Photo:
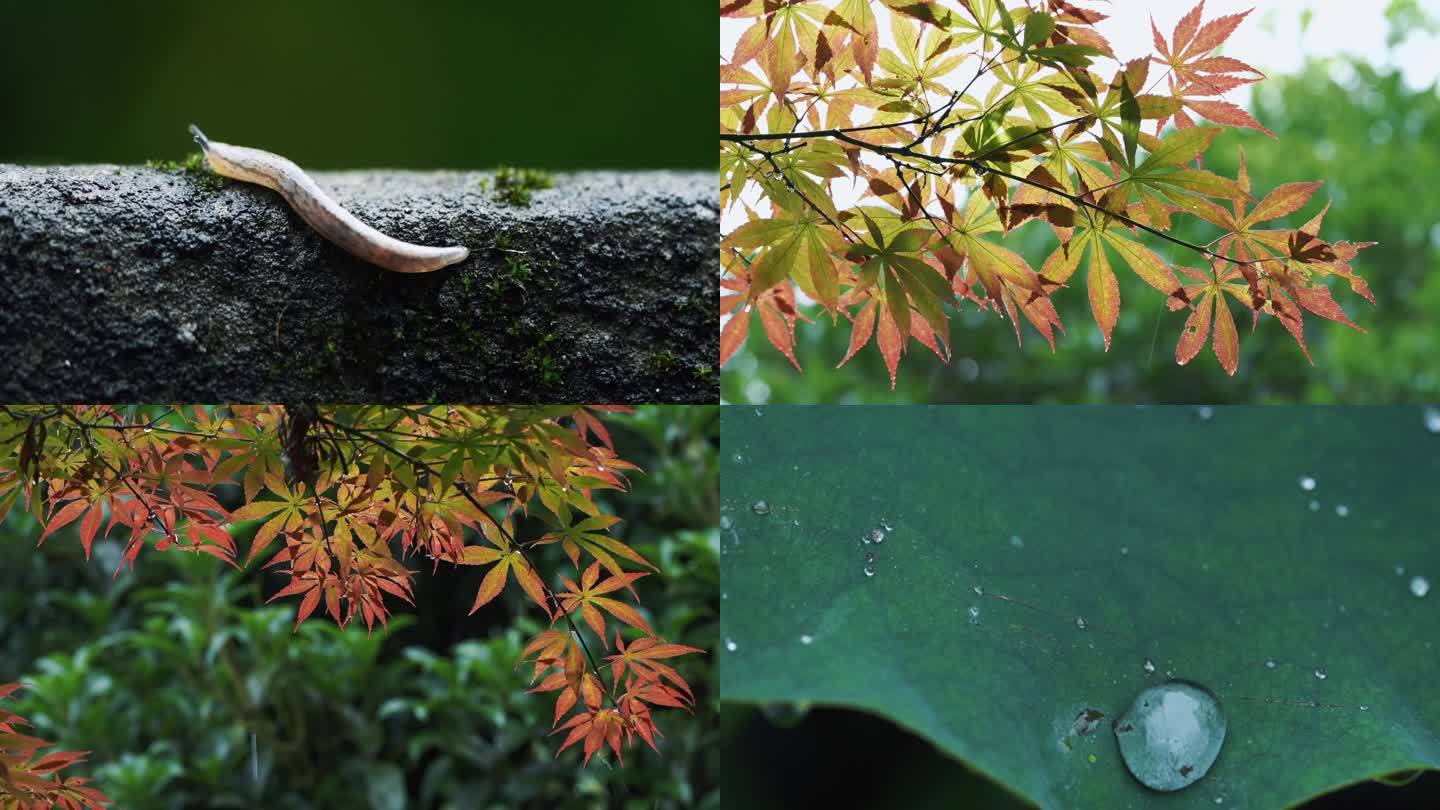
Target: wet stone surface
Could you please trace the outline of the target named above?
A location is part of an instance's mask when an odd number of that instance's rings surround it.
[[[472,253],[465,262],[429,274],[399,274],[376,269],[320,238],[273,191],[229,180],[216,189],[192,173],[110,165],[54,167],[0,166],[0,274],[7,282],[7,306],[0,310],[0,350],[6,355],[0,401],[252,401],[713,402],[717,400],[718,195],[714,172],[593,172],[556,175],[554,189],[535,191],[530,206],[507,207],[482,190],[480,172],[315,172],[311,176],[359,219],[398,239],[428,245],[466,245]]]

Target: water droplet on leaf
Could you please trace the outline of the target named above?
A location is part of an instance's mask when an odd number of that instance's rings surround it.
[[[757,515],[766,515],[770,513],[771,509],[770,505],[765,500],[759,500],[752,505],[752,511]]]
[[[975,594],[979,596],[983,596],[985,592],[982,586],[976,584],[972,589]]]
[[[732,652],[736,651],[738,645],[733,640],[727,637],[724,642],[727,651]]]
[[[970,606],[968,609],[969,622],[973,625],[980,625],[980,609],[976,606]]]
[[[1084,630],[1088,627],[1083,617],[1076,617],[1075,622],[1076,627],[1081,630]]]
[[[1317,668],[1314,672],[1315,678],[1322,680],[1326,679],[1328,675],[1327,671],[1323,668]]]
[[[1316,481],[1313,477],[1307,476],[1301,476],[1298,481],[1301,488],[1306,491],[1313,491],[1316,487]]]
[[[1427,595],[1430,588],[1430,584],[1426,578],[1421,576],[1415,576],[1410,583],[1410,590],[1413,595],[1417,597],[1423,597]]]
[[[1431,406],[1424,409],[1424,424],[1427,431],[1433,434],[1440,434],[1440,407]]]
[[[814,639],[811,635],[805,634],[800,636],[800,640],[802,644],[808,645],[812,643]]]
[[[1146,674],[1153,674],[1155,670],[1155,666],[1151,660],[1147,658],[1143,665],[1143,669]]]
[[[1024,541],[1019,535],[1012,535],[1009,540],[1010,545],[1016,548],[1020,548],[1024,546]]]
[[[733,526],[733,520],[728,516],[722,516],[720,519],[720,528],[723,530],[730,530]]]
[[[1201,421],[1210,421],[1213,417],[1215,412],[1213,407],[1209,406],[1198,406],[1195,411],[1197,418]]]
[[[870,552],[866,552],[865,557],[865,562],[868,564],[873,564],[876,558],[874,553]]]
[[[1311,499],[1308,504],[1310,511],[1314,512],[1318,512],[1320,508],[1320,504],[1318,500]]]
[[[1265,666],[1270,669],[1276,669],[1276,662],[1272,659],[1266,659]]]
[[[1125,764],[1135,778],[1148,787],[1162,791],[1178,790],[1193,784],[1205,775],[1217,757],[1225,738],[1226,721],[1218,701],[1210,691],[1198,685],[1182,681],[1172,681],[1142,690],[1125,714],[1116,721],[1113,728]]]
[[[1335,508],[1335,512],[1337,516],[1344,517],[1348,516],[1349,512],[1348,506],[1344,504],[1337,504]]]
[[[870,565],[866,565],[863,570],[866,577],[873,577],[875,572],[873,567]]]
[[[875,544],[879,544],[883,542],[885,538],[885,534],[883,530],[879,528],[875,528],[871,533],[869,537],[869,541]]]

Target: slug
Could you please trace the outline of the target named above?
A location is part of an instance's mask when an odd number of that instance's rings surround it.
[[[430,247],[404,242],[388,236],[359,220],[328,195],[292,161],[275,154],[257,149],[210,141],[194,124],[189,130],[202,149],[210,169],[218,175],[263,186],[278,192],[296,213],[325,238],[355,256],[387,270],[406,273],[430,272],[465,260],[469,252],[467,247]]]

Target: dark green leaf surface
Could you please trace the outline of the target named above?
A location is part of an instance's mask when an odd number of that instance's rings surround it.
[[[1440,466],[1440,436],[1427,432],[1420,409],[1220,408],[1208,420],[1193,408],[732,407],[723,409],[725,464],[722,473],[722,693],[726,700],[758,703],[803,700],[868,709],[900,723],[1042,807],[1278,808],[1374,775],[1440,765]],[[1168,676],[1196,681],[1217,693],[1228,718],[1229,735],[1213,769],[1194,786],[1167,795],[1148,791],[1131,777],[1120,760],[1110,725],[1141,689]],[[1106,714],[1093,734],[1074,736],[1071,722],[1086,707]],[[878,547],[859,541],[884,518],[894,529]],[[1410,591],[1417,574],[1432,584],[1424,598]],[[876,554],[874,577],[864,575],[866,551]],[[770,511],[758,515],[750,506],[763,498]]]

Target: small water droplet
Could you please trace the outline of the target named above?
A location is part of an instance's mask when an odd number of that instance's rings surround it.
[[[969,622],[973,625],[980,625],[980,609],[976,606],[970,606],[968,609]]]
[[[1219,797],[1217,796],[1214,801],[1215,804],[1220,805],[1224,803],[1224,801],[1223,797]]]
[[[882,517],[879,522],[879,528],[885,532],[889,532],[893,531],[892,525],[889,523],[888,519]]]
[[[865,562],[868,564],[872,564],[875,562],[876,558],[875,554],[871,552],[866,552],[865,557]]]
[[[1083,617],[1079,617],[1077,616],[1075,620],[1075,624],[1078,629],[1083,630],[1087,629],[1087,625]]]
[[[1318,679],[1323,680],[1327,678],[1328,674],[1326,670],[1322,667],[1314,670],[1314,676]]]
[[[807,634],[805,634],[800,636],[800,642],[805,645],[811,644],[814,640],[812,636]]]
[[[869,537],[870,543],[879,544],[883,542],[885,538],[885,532],[879,528],[875,528],[871,533]]]
[[[1318,500],[1312,499],[1308,503],[1308,508],[1313,512],[1318,512],[1320,508],[1320,504]]]
[[[1146,674],[1153,674],[1155,671],[1155,666],[1151,660],[1147,658],[1144,662],[1143,669]]]
[[[1265,666],[1270,669],[1276,669],[1276,662],[1272,659],[1266,659]]]
[[[1013,547],[1020,548],[1024,546],[1024,541],[1019,535],[1012,535],[1009,540],[1009,544]]]
[[[1299,486],[1306,491],[1313,491],[1316,487],[1316,481],[1313,477],[1307,476],[1303,476],[1298,479]]]
[[[733,520],[728,516],[721,516],[719,525],[722,530],[730,530],[733,526]]]
[[[727,637],[724,642],[727,651],[732,652],[736,651],[737,647],[736,642],[731,639]]]
[[[742,453],[738,453],[733,454],[732,459],[736,464],[741,464],[745,463],[745,458]]]
[[[1210,421],[1213,417],[1215,412],[1213,407],[1209,406],[1198,406],[1195,411],[1197,418],[1201,421]]]
[[[873,567],[870,565],[866,565],[863,570],[866,577],[873,577],[875,572]]]
[[[1347,505],[1343,504],[1336,504],[1335,511],[1336,515],[1340,517],[1346,517],[1349,513],[1349,509]]]
[[[1410,590],[1413,595],[1417,597],[1423,597],[1428,594],[1430,587],[1428,580],[1424,577],[1420,576],[1415,576],[1410,583]]]
[[[752,511],[757,515],[766,515],[770,513],[771,509],[770,505],[765,500],[759,500],[752,505]]]
[[[1129,551],[1128,546],[1122,546],[1120,549],[1120,554],[1123,556],[1128,556]]]
[[[1423,416],[1425,428],[1429,433],[1436,434],[1440,434],[1440,407],[1432,406],[1425,408]]]
[[[977,585],[972,588],[974,593],[978,596],[984,596],[985,591],[982,586]]]
[[[1358,707],[1362,711],[1369,711],[1369,709],[1368,705],[1363,704]]]
[[[1217,699],[1210,691],[1198,685],[1181,681],[1170,681],[1139,692],[1130,708],[1112,725],[1125,764],[1135,778],[1148,787],[1159,791],[1174,791],[1187,787],[1203,777],[1216,760],[1226,735],[1226,720]]]
[[[1394,569],[1395,574],[1398,576],[1403,576],[1405,572],[1405,567],[1401,565],[1397,565]]]

